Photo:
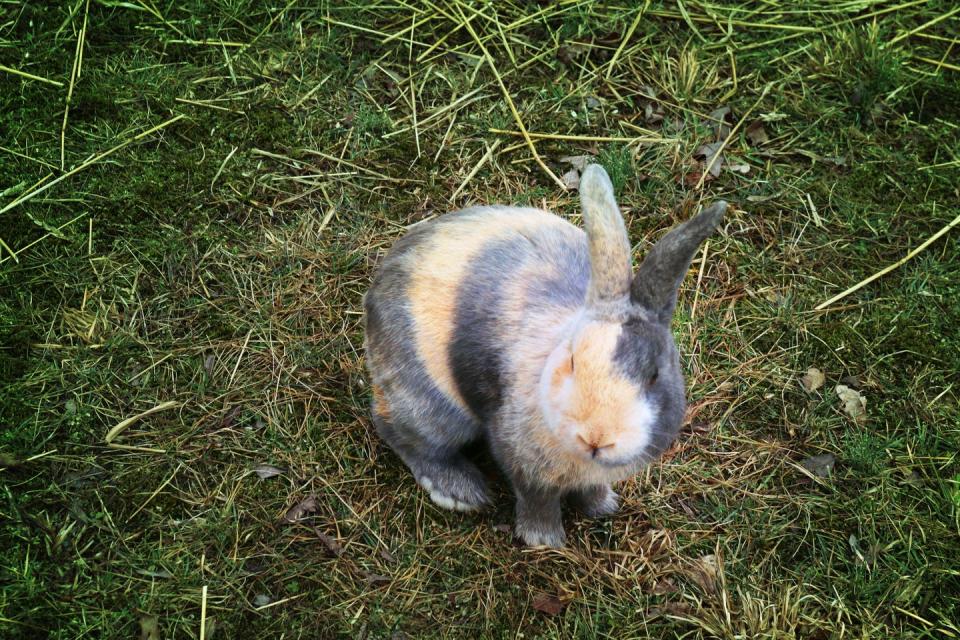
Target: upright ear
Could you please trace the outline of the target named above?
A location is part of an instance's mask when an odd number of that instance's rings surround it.
[[[630,287],[631,267],[630,246],[625,226],[614,196],[613,187],[608,175],[601,165],[591,164],[582,172],[579,187],[584,224],[588,238],[591,267],[591,276],[587,294],[587,304],[626,298]]]
[[[677,226],[660,239],[646,256],[633,279],[630,293],[632,302],[654,313],[660,322],[668,323],[673,314],[680,285],[699,245],[708,237],[723,218],[727,205],[725,201],[718,201],[705,209],[695,217]]]

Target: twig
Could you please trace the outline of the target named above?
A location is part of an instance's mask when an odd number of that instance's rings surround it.
[[[149,415],[162,411],[181,406],[181,403],[177,401],[165,401],[136,415],[130,417],[122,421],[113,427],[105,436],[105,442],[109,445],[123,431],[131,425]]]
[[[20,196],[0,209],[0,214],[5,213],[20,205],[68,178],[131,144],[184,118],[186,114],[180,114],[141,133],[87,160],[71,170],[35,189]]]
[[[895,263],[879,271],[839,294],[815,307],[814,310],[821,310],[840,300],[877,279],[901,266],[920,253],[938,239],[947,233],[954,227],[960,224],[960,215],[957,215],[954,219],[938,231],[926,241]]]
[[[495,151],[502,141],[499,139],[494,141],[494,143],[488,147],[486,152],[469,173],[460,185],[454,192],[451,197],[453,201],[462,192],[477,173],[492,156]]]
[[[637,15],[625,34],[619,46],[611,58],[605,75],[605,79],[609,79],[619,58],[640,22],[646,11],[651,3],[651,0],[646,0],[642,8],[638,11]]]
[[[90,2],[86,0],[83,21],[77,40],[74,59],[66,97],[60,135],[60,158],[61,162],[60,169],[65,169],[65,141],[66,131],[72,96],[76,82],[80,75],[82,67],[83,50],[85,42]]]
[[[553,134],[526,132],[526,136],[522,132],[506,130],[494,128],[489,128],[488,132],[505,135],[528,137],[534,139],[543,139],[588,142],[614,142],[637,143],[651,144],[662,143],[676,143],[677,139],[657,137],[653,137],[599,136],[565,134]]]
[[[64,87],[63,83],[58,81],[49,79],[26,72],[22,71],[0,64],[0,70],[29,79],[53,85],[59,87]]]

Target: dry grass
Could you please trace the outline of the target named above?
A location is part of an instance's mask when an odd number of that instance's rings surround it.
[[[64,6],[0,3],[0,171],[0,487],[0,632],[6,637],[245,637],[930,638],[960,637],[960,449],[957,231],[945,234],[909,262],[819,312],[815,306],[901,258],[955,218],[958,148],[957,10],[945,2],[806,2],[776,11],[764,2],[664,4],[405,2],[264,5],[238,0],[167,5],[78,0]],[[736,205],[687,280],[676,328],[691,386],[689,425],[665,459],[622,487],[624,508],[604,522],[568,518],[568,550],[524,550],[510,539],[511,498],[499,482],[494,510],[468,517],[435,508],[370,428],[359,302],[378,259],[407,225],[476,201],[535,204],[576,219],[576,195],[555,181],[570,168],[562,156],[595,154],[613,176],[639,255],[663,230],[717,196]],[[844,415],[832,387],[843,381],[868,397],[868,418],[861,424]],[[831,477],[812,475],[801,462],[823,452],[837,457]],[[798,380],[810,365],[826,371],[827,386],[808,394]],[[723,145],[718,177],[698,151],[710,143]],[[540,611],[544,593],[560,613]]]

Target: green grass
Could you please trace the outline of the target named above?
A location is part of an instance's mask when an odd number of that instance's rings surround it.
[[[0,70],[0,210],[0,238],[14,251],[0,254],[0,637],[143,637],[199,638],[205,587],[205,637],[778,638],[947,638],[960,636],[960,401],[960,229],[955,229],[908,263],[818,313],[814,307],[904,256],[957,216],[960,92],[955,36],[960,20],[950,3],[798,2],[773,15],[769,3],[649,3],[629,41],[623,39],[641,9],[600,3],[440,3],[431,11],[416,3],[94,2],[0,4],[0,64],[59,85]],[[564,551],[525,550],[511,541],[512,500],[501,483],[490,511],[469,517],[436,509],[376,436],[368,419],[359,303],[377,263],[407,224],[478,202],[528,203],[576,218],[576,193],[560,191],[520,137],[490,131],[518,129],[495,77],[462,21],[467,16],[523,118],[544,163],[558,176],[570,169],[561,156],[596,155],[611,173],[639,256],[669,226],[717,197],[733,203],[726,223],[686,282],[675,327],[690,385],[690,425],[664,460],[622,486],[623,509],[608,521],[566,520],[571,545]],[[709,115],[725,104],[732,132],[719,178],[698,184],[704,167],[693,154],[718,137]],[[853,385],[868,399],[866,421],[847,418],[833,388]],[[837,458],[830,478],[812,478],[800,468],[804,458],[826,452]],[[84,17],[82,66],[70,100],[61,166],[61,126]],[[130,423],[108,447],[104,436],[117,424],[169,400],[178,404]],[[87,160],[177,116],[184,117],[88,166]],[[811,365],[826,372],[826,385],[806,393],[798,380]],[[553,616],[532,607],[539,593],[557,597],[565,607]],[[313,506],[299,522],[285,522],[287,511],[311,497]],[[33,197],[36,187],[82,165],[79,171]],[[746,132],[760,121],[769,140],[758,145]],[[276,477],[258,478],[259,464],[284,470]]]

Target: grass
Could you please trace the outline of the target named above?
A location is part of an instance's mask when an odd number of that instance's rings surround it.
[[[960,401],[960,230],[951,231],[899,268],[818,312],[815,306],[900,259],[956,217],[960,87],[956,36],[960,16],[949,2],[805,2],[772,11],[770,3],[471,3],[455,0],[432,3],[79,2],[0,3],[0,371],[0,636],[11,638],[145,637],[948,638],[960,636]],[[510,541],[511,499],[501,482],[492,510],[468,517],[435,509],[370,428],[359,302],[379,259],[407,224],[475,202],[511,202],[544,206],[576,218],[576,193],[562,191],[531,154],[532,143],[548,171],[563,176],[565,155],[597,155],[611,170],[639,256],[666,227],[718,196],[735,206],[686,282],[675,326],[690,384],[690,423],[666,458],[623,486],[624,509],[607,521],[567,520],[570,547],[562,551],[526,550]],[[841,383],[867,397],[867,420],[850,420],[833,390]],[[709,180],[698,148],[725,141],[720,175]],[[803,460],[827,452],[837,459],[829,478],[805,472]],[[809,393],[798,382],[811,365],[825,371],[827,384]],[[166,402],[166,408],[133,420],[108,444],[107,431]],[[547,596],[561,605],[554,615],[533,607]],[[523,137],[503,90],[508,92],[530,141]]]

